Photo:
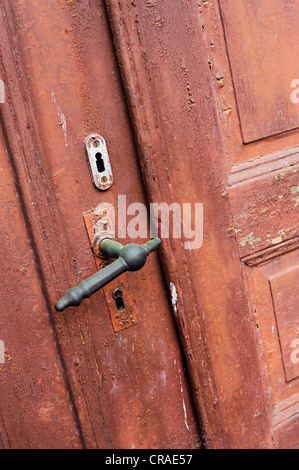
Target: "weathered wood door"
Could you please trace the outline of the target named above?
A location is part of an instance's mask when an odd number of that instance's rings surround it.
[[[253,447],[299,447],[298,432],[299,385],[298,340],[298,188],[298,109],[296,88],[299,77],[296,41],[299,12],[296,2],[210,0],[116,1],[2,1],[1,6],[1,77],[6,83],[6,102],[1,105],[1,299],[0,338],[5,343],[6,357],[1,367],[0,443],[2,447],[159,447],[198,447],[197,419],[205,446],[222,448]],[[82,215],[102,202],[116,204],[119,193],[127,196],[128,202],[202,203],[204,212],[203,245],[197,250],[186,250],[180,238],[164,239],[159,254],[152,254],[143,270],[124,277],[136,308],[137,324],[115,334],[112,326],[108,293],[99,292],[77,308],[57,314],[52,305],[66,290],[95,271],[95,263]],[[96,131],[106,138],[115,182],[107,192],[100,192],[92,185],[83,143],[86,136]]]
[[[118,2],[107,0],[109,15],[136,136],[144,175],[151,200],[187,202],[202,202],[204,206],[204,234],[202,247],[198,250],[184,251],[179,241],[172,239],[163,243],[164,267],[168,281],[175,286],[177,294],[177,314],[195,401],[205,441],[210,447],[298,447],[299,411],[298,310],[299,306],[298,279],[299,268],[298,241],[298,165],[299,161],[298,106],[298,30],[299,12],[297,2],[265,0],[249,1],[239,0]]]
[[[0,367],[0,447],[25,448],[181,448],[198,448],[199,442],[197,426],[184,369],[184,363],[168,294],[157,254],[151,254],[143,270],[123,276],[116,281],[130,291],[130,308],[136,308],[136,324],[119,332],[114,332],[110,316],[109,293],[98,292],[78,309],[68,309],[63,314],[55,312],[54,304],[66,290],[97,270],[85,225],[83,214],[105,202],[117,205],[118,195],[127,195],[127,204],[146,201],[117,63],[104,4],[97,1],[70,2],[62,1],[18,1],[1,2],[0,12],[1,62],[1,78],[5,83],[5,103],[1,105],[1,170],[0,174],[1,228],[1,295],[0,338],[5,348],[5,361]],[[102,192],[94,186],[90,175],[84,143],[85,138],[91,133],[99,133],[106,138],[115,183],[108,191]]]

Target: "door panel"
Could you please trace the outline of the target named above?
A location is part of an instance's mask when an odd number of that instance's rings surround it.
[[[273,0],[253,1],[245,2],[241,0],[233,2],[225,0],[220,0],[221,10],[228,52],[238,107],[243,138],[245,143],[250,142],[293,129],[298,127],[297,107],[290,103],[291,84],[298,74],[299,48],[295,46],[298,42],[298,7],[295,1],[289,1],[277,3]],[[295,47],[285,47],[291,44]]]
[[[202,13],[205,19],[206,40],[209,46],[207,53],[214,79],[219,115],[223,138],[225,143],[228,172],[232,164],[246,162],[278,152],[286,151],[299,144],[299,135],[295,129],[285,132],[286,128],[281,128],[283,132],[267,137],[266,127],[269,119],[269,131],[275,120],[283,125],[288,118],[296,119],[297,105],[291,101],[291,95],[295,89],[291,87],[291,83],[298,78],[297,65],[298,61],[293,59],[299,54],[296,40],[298,16],[294,2],[283,2],[275,5],[273,1],[255,2],[239,2],[210,0],[208,5],[205,1]],[[256,112],[256,129],[264,129],[259,139],[244,145],[244,137],[242,133],[242,126],[245,119],[252,119],[253,108]],[[277,22],[277,18],[284,18],[289,10],[292,14],[288,19],[294,26],[273,31],[274,26]],[[274,47],[274,44],[287,44],[286,37],[290,37],[294,47]],[[232,50],[240,59],[238,64],[229,59]],[[250,20],[255,14],[255,9],[264,12],[250,24]],[[264,38],[265,48],[261,41],[255,46],[256,34],[259,25],[258,39]],[[276,105],[277,109],[272,116],[265,117],[266,113]],[[283,10],[282,16],[277,16],[268,10],[276,11],[277,8]],[[236,96],[238,86],[239,98],[243,100],[243,108],[239,108],[239,102]],[[267,35],[270,31],[271,38],[276,37],[276,41],[269,45],[269,40]],[[236,35],[235,42],[230,36],[230,25]],[[250,52],[248,44],[252,45],[250,51],[251,63],[245,54]],[[242,14],[242,23],[233,20]],[[251,24],[255,28],[251,35],[250,29]],[[277,63],[277,70],[273,73],[273,69]],[[244,37],[243,28],[247,35],[243,42]],[[265,74],[265,78],[261,73],[261,69]],[[262,130],[254,130],[258,134]],[[248,66],[244,71],[245,62]],[[242,79],[245,83],[242,89]],[[251,82],[247,77],[251,77]],[[283,115],[279,116],[282,111]]]
[[[298,418],[299,382],[298,378],[299,372],[297,356],[298,350],[298,295],[296,287],[298,280],[298,249],[252,268],[246,268],[251,294],[254,315],[259,341],[258,346],[260,350],[261,361],[264,366],[265,380],[269,393],[269,403],[271,407],[272,421],[272,431],[276,446],[282,441],[287,448],[298,447],[297,437]]]
[[[82,307],[57,314],[52,306],[65,291],[97,270],[83,216],[102,202],[117,204],[118,194],[126,195],[128,205],[132,202],[146,202],[133,139],[105,9],[102,3],[85,0],[81,2],[46,2],[27,1],[3,2],[1,9],[3,75],[6,79],[8,100],[2,107],[3,120],[24,203],[23,211],[32,230],[34,244],[44,282],[44,294],[55,333],[76,415],[76,422],[80,435],[80,444],[89,448],[190,448],[198,446],[198,429],[184,368],[184,364],[170,304],[157,254],[152,254],[143,270],[125,276],[137,313],[137,324],[118,333],[114,332],[104,294],[100,292],[82,303]],[[92,183],[84,146],[85,137],[94,132],[99,133],[106,138],[115,183],[107,192],[100,192]],[[61,429],[61,436],[40,442],[41,448],[48,445],[76,447],[76,439],[71,440]],[[27,341],[26,346],[38,358],[39,352]],[[8,364],[4,364],[1,374],[6,377]],[[21,441],[16,438],[12,447],[21,446]],[[10,397],[6,395],[1,398],[10,405]],[[66,419],[63,410],[59,410],[62,419]],[[54,428],[48,428],[49,434],[54,433]],[[5,341],[5,328],[1,334]]]
[[[283,2],[278,5],[271,1],[247,2],[220,2],[220,16],[223,22],[223,38],[226,42],[228,59],[231,67],[230,74],[235,93],[235,103],[231,107],[237,108],[240,128],[239,143],[242,137],[245,143],[260,139],[262,141],[243,146],[239,145],[239,159],[243,162],[238,164],[232,155],[228,187],[233,219],[233,229],[238,245],[239,258],[244,262],[260,348],[260,358],[265,370],[265,389],[269,390],[271,417],[271,430],[275,446],[297,447],[298,407],[298,369],[295,351],[297,334],[298,298],[295,286],[298,282],[298,225],[299,221],[298,204],[298,132],[288,133],[284,131],[298,128],[298,105],[291,100],[292,82],[298,75],[296,38],[299,15],[298,9],[294,2]],[[222,135],[228,153],[233,150],[229,142],[233,136],[226,130]],[[224,63],[216,53],[215,68],[222,67]],[[295,44],[286,51],[285,45],[288,40]],[[236,115],[227,117],[237,123]],[[275,134],[276,138],[266,138]]]
[[[122,4],[110,0],[107,4],[115,43],[139,148],[139,156],[149,196],[151,201],[204,203],[204,242],[199,250],[183,250],[181,241],[173,238],[163,241],[163,265],[168,285],[175,285],[177,294],[177,323],[182,339],[194,398],[206,445],[210,447],[250,447],[271,445],[267,410],[255,340],[256,332],[252,326],[241,266],[233,233],[226,231],[232,224],[227,188],[226,165],[222,151],[217,113],[213,106],[214,91],[211,83],[206,41],[199,15],[201,11],[196,2],[180,2],[175,10],[171,1]]]
[[[223,75],[219,93],[219,106],[223,108],[224,98],[229,100],[231,113],[223,113],[223,140],[231,162],[229,173],[229,191],[233,220],[233,229],[238,245],[239,258],[244,262],[253,314],[256,324],[261,363],[265,372],[265,387],[269,392],[269,403],[271,411],[271,431],[275,446],[297,447],[298,410],[298,370],[294,346],[297,336],[298,297],[295,286],[298,282],[298,203],[297,199],[298,183],[298,132],[284,132],[298,127],[298,106],[291,100],[292,82],[298,75],[296,38],[299,16],[298,9],[294,2],[282,2],[279,6],[272,1],[246,2],[220,2],[220,10],[215,2],[212,7],[215,16],[208,13],[209,28],[218,24],[220,31],[213,50],[214,70]],[[230,71],[219,51],[223,46],[225,40]],[[227,94],[230,82],[234,86],[235,97]],[[289,40],[295,45],[286,51],[285,44]],[[241,138],[245,143],[260,139],[262,140],[245,146],[241,144]],[[235,130],[239,120],[239,137]],[[223,29],[215,15],[223,21]],[[216,36],[212,33],[210,37],[212,43]],[[266,138],[275,134],[275,138]],[[233,153],[238,148],[236,157]]]
[[[209,447],[298,447],[297,380],[297,365],[290,362],[290,342],[297,337],[298,296],[294,291],[298,270],[298,242],[298,109],[291,100],[291,81],[297,77],[297,48],[284,49],[285,40],[296,45],[298,14],[294,2],[284,2],[279,6],[270,1],[248,2],[219,1],[199,2],[181,2],[173,9],[172,1],[139,3],[120,6],[117,1],[107,0],[114,37],[139,146],[139,156],[151,199],[204,202],[204,241],[200,250],[187,253],[173,239],[163,246],[166,278],[175,285],[178,293],[178,324],[183,338],[192,387],[206,442]]]
[[[296,350],[299,342],[297,338],[298,334],[298,318],[297,314],[298,298],[298,294],[296,288],[298,277],[298,265],[294,265],[285,272],[281,272],[276,276],[272,276],[269,280],[271,291],[278,332],[286,380],[288,382],[299,376],[299,369]]]

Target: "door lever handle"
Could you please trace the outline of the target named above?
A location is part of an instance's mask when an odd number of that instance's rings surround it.
[[[156,250],[161,243],[160,238],[154,238],[143,245],[139,245],[134,243],[125,246],[116,241],[107,238],[100,241],[100,251],[103,255],[117,259],[117,260],[78,284],[77,286],[66,291],[65,296],[55,304],[55,310],[61,312],[68,307],[73,306],[79,306],[81,302],[84,298],[88,298],[94,293],[122,274],[127,271],[136,271],[142,268],[145,264],[148,256],[152,251]]]

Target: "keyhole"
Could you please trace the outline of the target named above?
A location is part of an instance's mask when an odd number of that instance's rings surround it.
[[[117,310],[122,312],[123,311],[125,310],[125,306],[123,298],[123,293],[121,289],[116,289],[113,293],[113,298],[115,299]]]
[[[101,173],[105,171],[105,167],[102,155],[100,152],[97,152],[95,156],[96,158],[96,163],[98,172]]]

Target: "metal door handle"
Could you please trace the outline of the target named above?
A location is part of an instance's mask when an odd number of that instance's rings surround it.
[[[106,285],[111,281],[126,271],[136,271],[142,268],[146,262],[147,256],[161,244],[161,240],[158,238],[153,239],[143,245],[140,245],[132,243],[125,246],[116,241],[106,238],[101,241],[100,246],[100,252],[109,257],[118,258],[114,262],[81,282],[75,287],[70,289],[65,293],[64,297],[55,304],[55,309],[60,312],[71,306],[79,306],[81,302],[84,298],[88,298],[94,293]]]

